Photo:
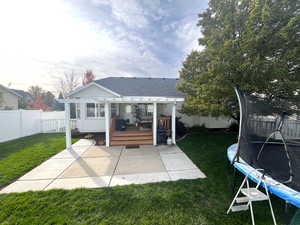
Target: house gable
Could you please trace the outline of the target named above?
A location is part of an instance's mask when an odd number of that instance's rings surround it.
[[[68,97],[73,98],[82,98],[99,97],[119,97],[119,95],[118,94],[113,92],[106,88],[94,83],[90,83],[90,84],[79,88],[72,93],[68,95]]]
[[[18,103],[19,95],[13,92],[1,85],[0,86],[0,99],[1,97],[0,104],[0,109],[7,109],[5,108],[12,109],[18,109]]]

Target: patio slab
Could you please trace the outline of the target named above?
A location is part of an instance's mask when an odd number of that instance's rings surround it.
[[[157,149],[160,154],[170,154],[179,153],[183,153],[180,148],[179,148],[176,146],[171,145],[173,146],[161,145],[156,147],[158,148]]]
[[[197,168],[189,158],[183,153],[175,153],[173,154],[161,154],[161,158],[168,172],[169,171],[178,170],[182,170],[197,169]]]
[[[107,175],[112,175],[116,166],[116,164],[118,160],[118,158],[105,157],[97,157],[99,158],[93,157],[95,158],[80,158],[75,161],[74,162],[70,167],[66,168],[64,172],[58,177],[60,178],[83,177],[95,177]]]
[[[52,182],[52,179],[49,179],[45,180],[34,180],[16,181],[3,189],[2,189],[0,193],[8,193],[19,192],[34,191],[38,191],[42,190],[48,185]]]
[[[74,160],[73,158],[66,158],[64,159],[50,159],[46,161],[26,174],[20,178],[18,179],[21,180],[29,180],[48,179],[53,179],[57,177],[67,168],[71,165]]]
[[[93,140],[85,139],[80,139],[80,140],[73,144],[72,147],[81,146],[89,146],[94,145],[94,141]]]
[[[102,146],[91,146],[80,156],[84,158],[99,157],[119,157],[121,153],[122,149],[122,147],[113,147],[109,148]]]
[[[98,177],[88,177],[76,178],[58,179],[54,180],[49,186],[47,186],[45,190],[56,189],[67,189],[86,188],[99,188],[106,187],[108,186],[111,179],[111,176],[102,176]]]
[[[52,157],[50,158],[53,159],[59,159],[70,158],[75,159],[79,158],[81,154],[87,150],[87,147],[85,146],[79,146],[81,147],[77,146],[79,147],[73,147],[73,149],[69,150],[66,149],[60,152]]]
[[[73,145],[73,150],[64,150],[54,156],[29,172],[10,185],[2,189],[0,193],[21,192],[32,190],[35,191],[41,190],[60,189],[91,188],[97,188],[120,185],[139,184],[167,181],[175,181],[181,179],[192,179],[205,178],[205,176],[181,150],[176,146],[141,146],[135,149],[125,149],[125,147],[117,147],[91,146],[92,142],[89,140],[81,140]]]
[[[122,175],[114,175],[110,184],[110,186],[124,185],[135,184],[142,184],[149,183],[166,181],[170,181],[170,178],[167,172],[160,172],[158,173],[142,173],[138,174]]]
[[[166,171],[164,166],[159,156],[160,155],[151,155],[145,154],[147,155],[137,156],[133,156],[121,157],[115,172],[116,175],[125,174],[150,173],[160,172],[164,172]]]
[[[174,181],[182,179],[191,179],[206,178],[205,174],[202,172],[197,168],[197,169],[186,170],[174,171],[169,171],[168,173],[172,181]]]
[[[156,149],[156,148],[152,146],[153,147],[145,146],[140,146],[140,148],[130,148],[128,149],[124,148],[122,152],[121,158],[125,157],[138,156],[142,157],[146,156],[155,156],[159,157],[159,153]]]

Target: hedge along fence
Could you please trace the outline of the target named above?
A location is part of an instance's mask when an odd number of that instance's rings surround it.
[[[23,137],[35,134],[42,133],[50,133],[65,132],[65,126],[64,111],[44,112],[41,110],[0,110],[0,142],[3,142]],[[75,126],[75,121],[71,121],[72,128],[76,127]]]

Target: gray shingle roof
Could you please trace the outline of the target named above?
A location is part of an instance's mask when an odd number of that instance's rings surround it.
[[[176,84],[178,83],[179,79],[167,78],[140,78],[118,77],[109,77],[104,79],[96,80],[95,82],[119,94],[123,96],[142,96],[165,97],[184,97],[183,93],[179,92],[176,88]]]
[[[33,98],[30,94],[30,93],[27,92],[22,90],[14,89],[10,89],[13,91],[18,94],[24,98],[33,100]]]

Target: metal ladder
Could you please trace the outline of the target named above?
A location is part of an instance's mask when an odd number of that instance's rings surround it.
[[[253,172],[258,171],[263,169],[255,169],[246,175],[242,183],[231,204],[228,210],[227,209],[227,213],[228,215],[230,211],[231,212],[245,211],[250,209],[252,224],[253,225],[255,225],[255,222],[253,208],[252,202],[261,201],[268,201],[274,225],[277,225],[273,210],[272,204],[270,198],[267,185],[266,184],[264,180],[265,178],[263,174],[259,179],[259,181],[255,187],[250,187],[249,184],[249,180],[248,176]],[[265,194],[259,190],[258,189],[261,184],[262,184],[265,190]],[[246,183],[246,187],[244,187],[245,185]]]

